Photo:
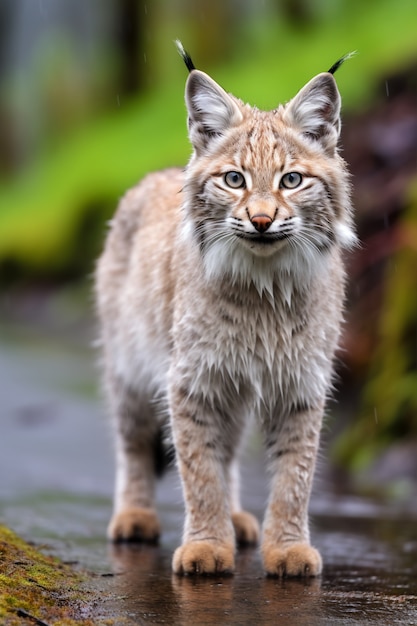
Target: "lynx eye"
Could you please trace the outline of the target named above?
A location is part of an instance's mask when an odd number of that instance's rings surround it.
[[[224,179],[225,183],[230,187],[235,189],[244,187],[245,185],[245,179],[243,175],[239,172],[235,171],[230,171],[225,174]]]
[[[302,181],[302,175],[296,172],[290,172],[282,176],[280,183],[281,186],[286,188],[289,189],[294,189],[298,187],[301,183]]]

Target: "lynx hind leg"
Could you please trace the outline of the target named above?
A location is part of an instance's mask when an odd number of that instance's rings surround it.
[[[260,532],[259,524],[256,518],[250,513],[246,511],[239,511],[232,513],[232,522],[234,527],[236,540],[237,545],[242,547],[249,546],[253,546],[257,544],[259,540]]]
[[[154,503],[155,480],[161,465],[161,424],[150,401],[122,383],[118,381],[112,385],[112,406],[115,419],[116,457],[116,478],[113,515],[109,525],[107,534],[109,539],[116,542],[122,541],[157,542],[160,534],[160,526]]]
[[[237,457],[230,462],[228,469],[228,479],[230,499],[230,506],[232,513],[232,521],[235,533],[236,544],[241,547],[248,546],[252,546],[258,543],[260,535],[260,529],[259,524],[255,516],[248,512],[241,509],[240,498],[240,478],[239,465]]]

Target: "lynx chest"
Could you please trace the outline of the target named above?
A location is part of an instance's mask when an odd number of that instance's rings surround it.
[[[278,403],[298,401],[310,402],[320,395],[328,382],[331,365],[330,344],[335,344],[325,326],[318,324],[312,310],[308,316],[307,301],[291,302],[280,294],[273,298],[248,291],[223,293],[210,300],[210,306],[202,294],[200,298],[195,297],[189,306],[176,316],[173,332],[173,367],[178,377],[183,380],[192,393],[211,398],[217,397],[220,403],[224,397],[235,396],[251,403],[260,401],[272,407]]]

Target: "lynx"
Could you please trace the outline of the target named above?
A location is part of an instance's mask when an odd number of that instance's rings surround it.
[[[151,174],[124,196],[113,221],[96,272],[96,299],[100,323],[105,386],[115,427],[116,473],[114,512],[108,531],[110,540],[156,542],[161,532],[154,501],[154,491],[167,432],[173,445],[184,494],[186,514],[182,545],[173,554],[173,571],[178,574],[228,574],[234,571],[236,545],[260,543],[265,574],[276,576],[316,576],[322,572],[322,558],[309,541],[308,507],[325,403],[332,380],[334,354],[338,344],[343,311],[345,272],[341,254],[355,243],[347,168],[337,149],[340,126],[340,98],[333,74],[344,59],[308,82],[291,101],[268,112],[250,106],[229,94],[205,73],[196,69],[188,54],[178,45],[189,72],[185,95],[192,155],[186,169],[170,169]],[[263,432],[271,485],[261,533],[256,517],[240,506],[238,460],[247,426],[253,418]]]

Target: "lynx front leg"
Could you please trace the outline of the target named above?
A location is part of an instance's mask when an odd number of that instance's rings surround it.
[[[235,537],[231,516],[227,475],[227,459],[232,455],[220,426],[220,416],[214,414],[210,408],[178,391],[172,391],[171,396],[172,426],[177,456],[178,465],[182,481],[186,508],[186,518],[182,546],[176,550],[173,560],[173,571],[179,574],[221,574],[232,573],[234,569]]]
[[[132,391],[119,384],[113,386],[114,394],[112,399],[113,409],[117,420],[115,425],[116,437],[116,479],[114,503],[114,512],[108,528],[108,538],[113,541],[133,541],[156,542],[160,534],[160,525],[154,506],[155,462],[155,440],[157,436],[157,423],[151,407]]]
[[[272,476],[271,493],[263,528],[262,555],[266,574],[278,576],[315,576],[321,574],[322,564],[320,553],[310,545],[308,522],[308,506],[317,452],[322,415],[322,410],[306,410],[302,409],[288,416],[277,432],[271,427],[267,435],[267,445]]]

